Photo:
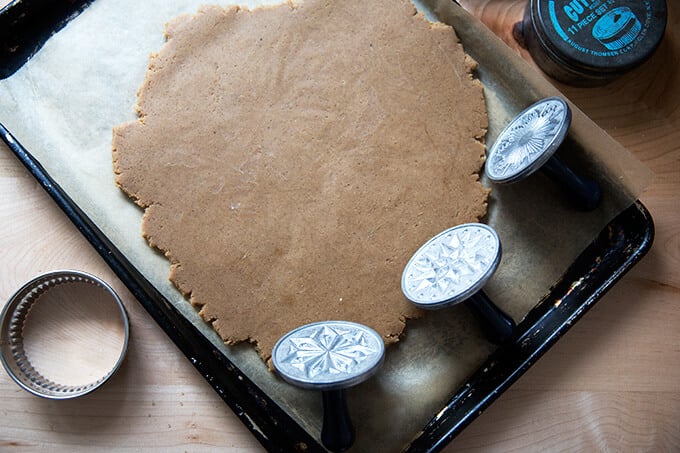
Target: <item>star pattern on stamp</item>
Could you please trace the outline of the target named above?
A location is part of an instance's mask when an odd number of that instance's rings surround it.
[[[490,240],[488,231],[472,228],[464,229],[451,231],[429,244],[413,262],[408,273],[408,290],[420,300],[446,300],[458,294],[466,289],[474,282],[488,269],[496,255],[497,249],[495,242]]]
[[[356,367],[370,357],[381,352],[379,348],[375,348],[371,343],[364,332],[358,329],[354,329],[350,326],[336,326],[322,325],[302,335],[288,338],[285,347],[286,352],[281,362],[286,363],[295,368],[309,378],[313,378],[318,375],[335,374],[352,374]]]

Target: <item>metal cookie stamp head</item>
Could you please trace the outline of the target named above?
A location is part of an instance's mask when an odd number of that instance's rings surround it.
[[[330,390],[351,387],[371,377],[382,363],[384,355],[384,342],[378,333],[368,327],[355,323],[340,321],[327,321],[302,326],[286,334],[278,341],[273,350],[272,357],[274,366],[284,380],[300,387],[323,390]]]
[[[321,390],[324,411],[321,438],[323,445],[331,451],[345,451],[354,443],[355,433],[348,411],[345,393],[345,389],[360,383],[374,375],[384,360],[385,347],[381,336],[374,330],[360,324],[343,321],[327,321],[304,325],[284,335],[273,348],[272,359],[274,367],[283,379],[292,384],[304,388]]]
[[[431,239],[416,252],[406,266],[402,276],[402,292],[413,304],[426,309],[436,309],[456,304],[466,299],[481,289],[497,268],[501,258],[501,245],[497,233],[487,225],[476,223],[457,226],[444,231]]]
[[[600,203],[602,196],[602,189],[597,182],[576,173],[554,155],[564,141],[571,123],[571,112],[568,105],[562,98],[550,97],[539,101],[527,108],[511,121],[502,132],[489,150],[485,166],[485,173],[491,181],[499,184],[516,182],[532,174],[540,169],[551,179],[561,186],[569,196],[571,204],[578,209],[586,211],[595,209]]]
[[[561,98],[551,97],[534,104],[522,112],[510,122],[498,137],[489,151],[485,167],[486,173],[490,180],[497,183],[511,183],[522,179],[538,170],[552,157],[564,140],[571,122],[571,115],[568,105]]]
[[[505,343],[514,338],[516,327],[513,319],[496,306],[484,293],[482,288],[496,270],[500,262],[501,254],[501,242],[495,230],[487,225],[478,223],[470,223],[457,226],[441,232],[423,245],[413,256],[407,264],[402,275],[402,290],[407,299],[419,307],[426,309],[441,309],[465,301],[478,317],[490,341],[497,344]]]

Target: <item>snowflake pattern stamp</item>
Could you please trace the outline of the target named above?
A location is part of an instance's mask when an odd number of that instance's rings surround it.
[[[500,261],[501,251],[500,241],[495,231],[487,225],[476,223],[471,223],[457,226],[442,232],[423,245],[413,256],[405,268],[402,277],[402,291],[409,300],[421,308],[435,309],[461,302],[479,290],[495,271]]]
[[[495,183],[511,183],[530,175],[544,165],[556,151],[565,138],[571,122],[571,115],[569,107],[563,99],[552,97],[541,100],[529,107],[512,120],[500,134],[488,153],[485,169],[486,175]]]
[[[274,347],[272,355],[273,364],[283,379],[298,386],[326,390],[344,388],[357,384],[373,375],[382,362],[384,355],[384,342],[378,333],[365,326],[351,322],[339,321],[327,321],[305,325],[296,329],[283,336]]]

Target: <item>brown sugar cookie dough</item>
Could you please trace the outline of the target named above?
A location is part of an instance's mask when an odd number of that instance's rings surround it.
[[[119,187],[145,209],[142,228],[148,243],[164,252],[171,263],[170,279],[229,344],[250,340],[266,360],[276,340],[288,330],[313,321],[337,319],[363,323],[379,331],[388,344],[397,340],[407,319],[421,315],[401,294],[400,277],[407,260],[423,242],[446,227],[479,219],[486,211],[487,191],[477,179],[485,155],[482,141],[487,125],[482,85],[470,75],[474,68],[450,26],[428,23],[406,0],[306,0],[302,3],[250,9],[205,6],[195,15],[180,16],[167,25],[167,43],[153,57],[138,96],[138,120],[115,127],[113,141],[114,169]]]

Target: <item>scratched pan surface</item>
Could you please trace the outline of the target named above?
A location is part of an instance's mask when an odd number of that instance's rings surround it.
[[[609,164],[613,157],[601,149],[617,149],[617,145],[576,110],[570,146],[578,151],[572,161],[605,182],[606,205],[595,214],[577,214],[559,203],[559,194],[540,178],[505,190],[493,189],[487,221],[497,229],[504,242],[505,259],[488,290],[493,299],[519,322],[519,340],[500,349],[487,343],[464,306],[408,325],[406,340],[389,349],[383,371],[349,393],[353,419],[357,420],[357,441],[354,451],[375,451],[375,444],[389,451],[405,449],[412,451],[436,450],[452,439],[527,369],[631,267],[646,253],[653,239],[653,223],[646,209],[635,200],[647,176],[625,152],[613,155],[625,172]],[[85,152],[74,158],[62,136],[42,123],[49,119],[38,114],[46,109],[22,89],[22,78],[34,71],[33,90],[53,73],[36,72],[55,49],[49,45],[61,38],[62,33],[52,36],[60,28],[76,35],[87,15],[105,13],[112,22],[117,14],[105,8],[115,2],[124,14],[125,2],[98,1],[94,2],[50,2],[57,6],[45,14],[46,2],[16,1],[0,13],[0,72],[0,102],[35,115],[30,128],[4,108],[0,112],[0,121],[16,136],[9,146],[75,223],[143,305],[265,447],[271,450],[289,451],[305,443],[309,452],[321,449],[317,441],[320,428],[320,399],[313,393],[295,390],[270,374],[249,347],[226,348],[167,282],[167,264],[158,256],[152,265],[138,255],[147,244],[123,239],[139,235],[138,212],[130,206],[134,214],[128,231],[117,227],[108,212],[118,202],[122,208],[130,204],[112,186],[94,187],[92,182],[74,177],[84,169],[105,180],[97,171],[110,172],[110,127],[132,115],[131,108],[140,79],[131,79],[127,97],[115,119],[101,117],[104,137],[95,152],[102,155],[88,163]],[[505,51],[493,36],[453,3],[435,1],[419,6],[431,17],[454,25],[468,53],[479,62],[478,76],[485,84],[490,123],[487,139],[490,143],[511,116],[540,97],[556,94],[553,89]],[[68,116],[78,111],[77,93],[66,93],[69,102],[56,105],[54,114]],[[531,262],[548,269],[533,286],[524,283]],[[544,233],[559,224],[556,234],[569,240],[559,241]],[[81,130],[81,134],[96,143],[97,131]],[[148,50],[142,49],[143,58],[138,58],[142,77]],[[570,247],[555,249],[555,242],[570,242]],[[78,71],[77,61],[65,78]],[[151,45],[154,52],[163,42],[159,40]],[[85,13],[69,23],[75,14],[83,9]],[[526,224],[532,225],[533,233],[525,234]],[[96,105],[87,112],[97,117]]]

